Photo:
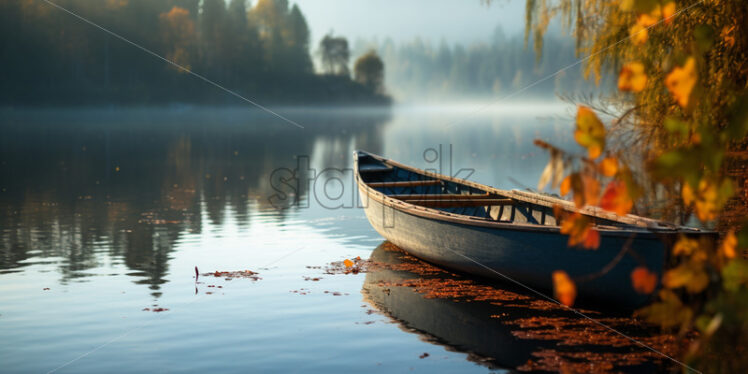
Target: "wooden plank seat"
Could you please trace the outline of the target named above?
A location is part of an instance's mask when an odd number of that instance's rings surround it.
[[[393,194],[387,196],[397,199],[405,201],[416,200],[470,200],[493,199],[498,199],[502,198],[501,196],[488,194],[475,194],[471,195],[463,194]]]
[[[427,200],[408,200],[407,202],[412,204],[426,207],[441,208],[466,207],[502,206],[511,205],[515,203],[512,199],[490,199],[464,200],[454,200],[432,199]]]
[[[423,180],[419,181],[408,181],[386,182],[372,182],[367,184],[373,188],[387,188],[406,187],[429,186],[438,185],[442,182],[439,180]]]

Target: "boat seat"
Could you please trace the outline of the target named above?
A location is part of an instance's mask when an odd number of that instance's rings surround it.
[[[361,164],[363,165],[359,165],[359,172],[362,173],[368,173],[389,172],[395,169],[391,166],[384,164]]]
[[[368,183],[369,187],[376,188],[387,188],[408,187],[425,186],[438,185],[442,182],[438,180],[423,180],[421,181],[407,181],[385,182],[374,182]]]
[[[411,200],[407,200],[407,202],[416,205],[428,207],[441,208],[466,207],[502,206],[515,204],[512,199],[499,199],[493,198],[495,199],[457,200],[433,199]]]

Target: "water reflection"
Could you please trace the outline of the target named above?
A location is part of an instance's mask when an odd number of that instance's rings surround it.
[[[124,264],[138,284],[148,285],[156,297],[165,279],[173,249],[181,237],[202,233],[206,219],[213,226],[221,226],[228,216],[242,228],[250,226],[252,211],[263,212],[267,219],[282,221],[294,214],[293,200],[285,200],[286,207],[269,204],[268,197],[274,193],[268,178],[275,168],[295,166],[294,155],[312,155],[322,160],[352,154],[326,145],[355,144],[377,151],[382,150],[381,127],[390,119],[388,110],[287,111],[288,116],[304,124],[304,131],[291,127],[260,113],[243,110],[172,109],[156,110],[53,110],[19,111],[5,108],[0,114],[0,130],[4,134],[0,143],[0,228],[0,272],[18,271],[25,266],[46,262],[56,262],[63,282],[87,277],[87,270],[102,266]],[[298,198],[308,198],[302,184]],[[349,164],[351,159],[341,159],[340,163]]]
[[[465,278],[430,265],[406,254],[390,243],[384,242],[372,252],[368,271],[363,287],[363,292],[369,303],[402,325],[402,329],[421,335],[424,339],[468,354],[468,359],[491,368],[519,369],[525,371],[595,372],[649,372],[668,369],[672,363],[662,356],[654,353],[619,335],[554,304],[503,284],[496,286]],[[676,347],[676,338],[644,327],[628,317],[590,311],[584,312],[596,319],[663,352],[671,353]]]

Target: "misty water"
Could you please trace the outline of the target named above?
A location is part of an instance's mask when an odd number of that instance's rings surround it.
[[[0,345],[2,372],[154,372],[213,371],[307,372],[354,371],[487,372],[519,358],[509,345],[486,347],[494,343],[466,343],[397,314],[394,310],[426,308],[435,322],[445,319],[444,308],[431,308],[414,292],[393,306],[367,293],[367,274],[324,274],[330,263],[355,258],[367,259],[385,241],[370,226],[357,202],[351,171],[353,150],[362,149],[419,167],[462,177],[501,188],[534,187],[548,156],[531,143],[536,137],[571,147],[573,123],[565,105],[547,103],[490,107],[480,105],[326,109],[277,108],[278,112],[305,127],[301,129],[268,114],[242,108],[198,109],[194,108],[138,109],[35,110],[3,109],[0,115]],[[261,279],[195,276],[195,266],[202,272],[253,270]],[[464,316],[486,313],[484,304],[460,306]],[[461,317],[450,315],[449,320],[459,330]],[[287,179],[301,165],[298,181]]]

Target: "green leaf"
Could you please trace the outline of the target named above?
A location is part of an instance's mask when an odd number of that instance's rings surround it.
[[[708,51],[713,47],[716,33],[712,27],[702,24],[695,27],[694,32],[694,37],[696,41],[696,45],[702,53]]]
[[[723,288],[728,291],[738,291],[740,287],[748,282],[748,261],[739,258],[731,261],[722,269]]]

